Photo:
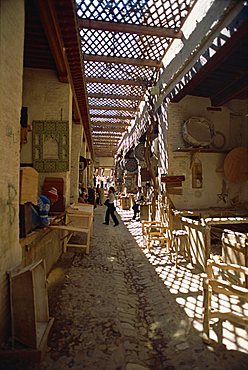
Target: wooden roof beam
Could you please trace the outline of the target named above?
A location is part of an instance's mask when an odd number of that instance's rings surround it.
[[[125,128],[129,127],[129,124],[126,124],[121,122],[113,123],[106,122],[100,123],[102,122],[99,122],[95,123],[91,123],[91,128],[100,129],[102,128],[105,129],[105,127],[111,129],[113,126],[122,128],[127,129]]]
[[[108,148],[108,146],[112,147],[116,147],[117,149],[118,145],[118,142],[113,142],[105,143],[107,142],[102,142],[102,145],[105,147],[107,146]],[[101,143],[96,143],[100,146],[101,144]],[[94,144],[95,146],[95,143]]]
[[[102,138],[98,136],[98,137],[93,136],[93,140],[94,144],[96,142],[104,142],[102,143],[107,142],[105,143],[112,142],[117,142],[122,138],[120,137],[102,137]]]
[[[113,142],[105,143],[107,142],[102,142],[103,147],[104,146],[108,146],[106,145],[113,147],[117,147],[118,146],[118,142]],[[101,143],[97,143],[100,147]],[[96,143],[93,144],[94,146],[95,144]]]
[[[124,100],[139,101],[144,100],[144,96],[139,96],[121,95],[109,94],[93,93],[89,93],[88,96],[90,98],[95,98],[112,99]]]
[[[95,114],[91,114],[90,117],[92,118],[96,118],[111,119],[128,120],[130,120],[136,117],[134,116],[136,115],[130,115],[124,116],[126,115],[109,115]]]
[[[98,142],[96,143],[101,143],[105,144],[104,143],[108,144],[110,142],[114,143],[118,143],[120,140],[120,138],[107,138],[109,139],[104,138],[100,139],[102,138],[93,138],[93,142],[95,143]]]
[[[111,153],[116,153],[118,148],[115,146],[110,146],[105,150],[104,150],[101,145],[100,147],[96,147],[96,149],[95,149],[97,153],[96,152],[96,156],[101,156],[99,157],[104,156],[110,157],[114,154]]]
[[[117,127],[119,128],[114,127],[110,128],[112,127],[103,127],[105,128],[94,127],[92,130],[92,134],[96,135],[99,131],[99,133],[103,132],[103,131],[108,133],[110,134],[114,133],[123,135],[122,134],[127,130],[125,128]]]
[[[116,150],[117,146],[112,145],[114,146],[109,145],[107,148],[105,148],[101,145],[95,145],[94,148],[100,149],[104,151],[102,152],[108,152],[111,147],[112,149]]]
[[[106,145],[114,146],[118,146],[119,140],[117,141],[111,141],[105,142],[107,141],[101,141],[93,142],[93,145],[97,144],[99,145],[103,144],[101,145],[108,146]]]
[[[120,139],[118,140],[108,140],[110,141],[102,140],[98,140],[93,142],[93,145],[101,145],[101,144],[105,146],[109,145],[116,146],[119,144],[120,140]]]
[[[235,97],[242,93],[246,93],[247,95],[248,87],[247,74],[242,74],[236,79],[234,79],[230,82],[226,84],[223,84],[223,89],[216,92],[215,96],[211,96],[210,98],[211,98],[212,105],[217,107],[223,105],[232,99],[235,99]]]
[[[91,122],[91,128],[100,128],[97,126],[106,126],[103,128],[108,128],[108,129],[112,127],[116,127],[120,128],[124,130],[128,130],[127,129],[129,126],[130,125],[125,123],[119,122],[114,123],[112,122]]]
[[[104,134],[101,135],[101,132],[103,131],[96,131],[94,130],[92,134],[96,139],[97,137],[98,139],[99,135],[101,136],[104,135],[109,137],[113,135],[117,137],[121,138],[123,134],[125,131],[126,130],[122,130],[116,129],[118,130],[112,129],[110,131],[106,130],[104,130]]]
[[[106,150],[105,151],[103,147],[97,147],[98,154],[97,156],[101,157],[105,156],[103,157],[113,157],[116,152],[117,154],[118,147],[116,146],[110,146],[106,149],[108,150]]]
[[[145,59],[132,58],[116,57],[100,55],[94,55],[84,54],[83,58],[85,62],[86,61],[100,62],[107,63],[122,64],[126,64],[136,66],[146,66],[151,67],[160,68],[161,64],[162,63],[155,61],[157,60]]]
[[[126,127],[124,126],[128,126],[127,127],[131,124],[126,122],[125,122],[121,120],[121,121],[112,122],[108,121],[91,121],[91,125],[95,125],[98,126],[96,125],[102,126],[107,125],[111,126],[113,125]],[[115,117],[110,117],[113,118]]]
[[[122,135],[122,132],[118,132],[118,130],[113,130],[113,128],[106,128],[108,129],[102,128],[103,129],[98,128],[94,128],[92,131],[92,134],[97,136],[98,135],[109,135],[109,133],[113,133],[113,135]]]
[[[126,85],[135,86],[146,87],[146,81],[140,80],[121,80],[111,79],[99,78],[87,77],[89,78],[85,78],[86,83],[96,83],[107,84]]]
[[[96,156],[101,157],[112,157],[116,152],[117,154],[117,147],[110,147],[106,150],[104,151],[101,146],[100,148],[99,146],[99,149],[97,146],[96,151]]]
[[[94,110],[98,110],[115,111],[123,111],[132,112],[136,112],[138,111],[138,107],[136,108],[132,108],[116,106],[115,107],[107,106],[91,105],[89,105],[89,109]]]
[[[97,147],[97,148],[99,152],[99,154],[97,155],[102,156],[101,154],[104,153],[105,156],[109,156],[109,157],[111,156],[111,152],[112,150],[115,154],[118,148],[117,146],[108,146],[106,149],[106,150],[101,146],[99,147]]]
[[[50,3],[52,2],[39,0],[38,5],[39,12],[42,23],[50,48],[52,54],[55,62],[58,75],[60,82],[68,82],[67,69],[64,61],[63,52],[63,43],[60,32],[58,23],[56,17],[53,4]]]
[[[101,131],[97,132],[94,132],[92,135],[94,139],[106,136],[107,139],[112,139],[112,138],[116,139],[122,136],[122,133],[114,132],[111,133],[111,134],[104,132],[100,132]]]
[[[49,0],[37,0],[38,7],[43,27],[47,37],[49,45],[55,61],[60,81],[70,83],[77,112],[76,117],[76,122],[80,121],[83,125],[87,140],[87,144],[91,151],[92,156],[94,156],[89,120],[89,113],[86,89],[86,85],[83,74],[83,66],[81,56],[77,30],[78,30],[75,16],[75,10],[74,3],[70,0],[51,1]]]
[[[110,147],[108,150],[103,152],[101,149],[102,148],[97,148],[96,151],[96,156],[99,157],[113,157],[117,152],[117,148],[115,147]]]
[[[113,132],[114,135],[114,133],[113,129],[110,128],[110,129],[106,131],[104,127],[101,131],[98,127],[98,130],[95,131],[95,129],[93,129],[94,134],[99,135],[99,134],[102,135],[100,134],[105,135],[109,135],[109,132]],[[116,134],[121,135],[122,135],[122,133],[118,133],[118,132],[117,130]]]
[[[100,152],[100,154],[101,152],[100,157],[102,153],[105,153],[105,155],[111,151],[113,150],[116,151],[118,150],[118,146],[116,145],[110,145],[105,148],[102,146],[97,147],[97,148]],[[110,154],[109,156],[111,156]]]
[[[104,147],[103,145],[95,145],[94,148],[98,148],[97,149],[102,151],[100,152],[108,153],[110,149],[111,150],[117,150],[118,148],[118,146],[116,145],[108,145],[108,147]]]
[[[160,37],[169,38],[177,38],[182,39],[183,35],[182,31],[171,28],[160,27],[156,27],[140,25],[126,23],[120,22],[114,22],[100,21],[88,19],[82,19],[78,17],[78,24],[81,29],[92,29],[105,31],[112,32],[117,32],[135,34],[140,35],[144,35]]]
[[[94,142],[100,140],[105,140],[105,138],[107,143],[107,139],[109,141],[119,141],[121,139],[122,135],[123,134],[119,134],[117,132],[115,136],[115,134],[112,134],[111,138],[110,135],[111,134],[100,134],[100,132],[98,136],[96,133],[94,134],[93,135]]]

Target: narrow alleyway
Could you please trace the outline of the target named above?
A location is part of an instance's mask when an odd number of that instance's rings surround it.
[[[169,261],[165,249],[155,248],[148,254],[142,239],[140,222],[131,220],[132,212],[118,209],[120,225],[116,227],[103,225],[105,206],[95,209],[94,232],[89,256],[71,249],[63,256],[48,278],[49,288],[50,313],[55,319],[48,343],[48,350],[41,364],[35,366],[35,370],[63,370],[67,369],[80,370],[142,370],[183,369],[188,370],[213,369],[238,370],[247,369],[248,363],[246,332],[241,328],[234,332],[229,328],[229,344],[234,346],[234,334],[239,337],[235,349],[229,350],[222,344],[211,347],[204,345],[201,338],[202,297],[200,291],[201,275],[190,266],[183,262],[177,270]]]

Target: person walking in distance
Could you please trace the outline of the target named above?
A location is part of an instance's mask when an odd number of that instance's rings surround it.
[[[108,207],[107,208],[105,215],[105,220],[104,224],[109,225],[109,224],[110,214],[114,223],[114,226],[118,226],[119,224],[119,222],[115,214],[115,209],[116,211],[115,204],[115,191],[114,187],[111,186],[109,189],[108,196],[104,204]]]
[[[133,206],[132,208],[134,212],[133,217],[133,218],[131,219],[136,220],[136,216],[139,215],[140,211],[140,203],[143,202],[144,198],[142,191],[142,189],[143,188],[139,187],[135,197]]]

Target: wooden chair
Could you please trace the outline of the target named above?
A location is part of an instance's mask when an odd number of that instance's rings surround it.
[[[248,275],[248,268],[237,265],[232,264],[218,263],[212,260],[207,260],[207,277],[204,279],[203,286],[204,297],[203,302],[204,307],[203,326],[203,331],[204,333],[203,338],[204,342],[209,343],[210,341],[209,335],[210,329],[210,320],[213,318],[218,318],[224,320],[228,320],[244,326],[248,325],[248,318],[237,314],[238,313],[231,312],[212,311],[212,293],[221,294],[229,296],[235,296],[245,302],[248,302],[248,289],[241,286],[231,284],[225,277],[225,272],[235,271],[241,273]],[[214,274],[214,270],[213,267],[219,268],[219,272],[217,278]]]
[[[142,221],[142,233],[143,237],[146,237],[147,235],[147,231],[149,227],[154,226],[161,226],[162,224],[162,222],[160,221]]]
[[[93,215],[94,210],[94,206],[89,204],[86,204],[85,206],[77,208],[73,208],[71,207],[67,208],[66,213],[66,223],[72,223],[76,226],[80,226],[84,228],[90,228],[91,236],[93,235],[93,225],[94,213]],[[79,220],[77,221],[76,219],[79,215]]]
[[[68,247],[86,248],[86,254],[89,254],[90,244],[90,238],[92,234],[93,222],[92,224],[93,219],[92,215],[88,213],[78,212],[77,213],[71,212],[67,212],[66,217],[66,222],[67,220],[66,226],[68,227],[72,227],[70,226],[80,229],[81,227],[81,231],[75,231],[75,233],[79,234],[84,233],[86,234],[86,243],[84,244],[80,243],[76,243],[74,242],[72,236],[74,235],[68,235],[68,240],[65,240],[64,247],[64,252],[66,252]]]
[[[90,238],[93,232],[93,207],[87,207],[89,208],[84,207],[79,209],[69,207],[66,211],[66,225],[53,225],[49,227],[51,228],[58,229],[67,231],[67,234],[63,237],[64,243],[64,253],[66,252],[68,247],[81,248],[86,250],[86,254],[89,254],[90,246]],[[86,234],[86,243],[81,242],[82,234]],[[78,233],[80,242],[75,242],[75,237]]]
[[[171,236],[169,226],[160,222],[153,222],[153,223],[146,227],[145,235],[146,239],[147,245],[148,250],[157,242],[163,246],[164,246],[166,241],[168,248],[169,251],[171,244]]]

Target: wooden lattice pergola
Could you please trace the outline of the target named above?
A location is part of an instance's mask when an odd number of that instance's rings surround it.
[[[181,27],[193,6],[196,0],[76,0],[76,14],[79,30],[84,70],[89,106],[90,122],[95,156],[113,156],[116,152],[121,135],[131,124],[139,109],[139,104],[143,100],[148,87],[155,83],[162,59],[171,42],[175,38],[182,38]]]
[[[197,0],[29,0],[25,0],[25,11],[24,67],[56,70],[59,81],[63,83],[70,82],[73,98],[73,124],[83,124],[84,132],[83,140],[87,142],[87,147],[93,158],[99,156],[113,156],[117,150],[121,134],[127,130],[139,111],[141,100],[151,101],[151,95],[147,90],[148,86],[158,85],[162,75],[166,76],[166,70],[162,65],[162,59],[166,60],[166,53],[173,39],[178,38],[183,40],[182,26]],[[219,37],[216,46],[214,42],[186,73],[170,93],[170,99],[176,103],[187,94],[211,98],[213,106],[219,106],[234,98],[247,99],[247,50],[246,46],[247,32],[247,13],[246,7]],[[140,129],[143,136],[149,122],[144,121]],[[232,7],[239,6],[238,2],[233,2]],[[208,62],[202,64],[201,59]],[[178,55],[174,59],[177,63]],[[147,112],[152,112],[152,107]]]

